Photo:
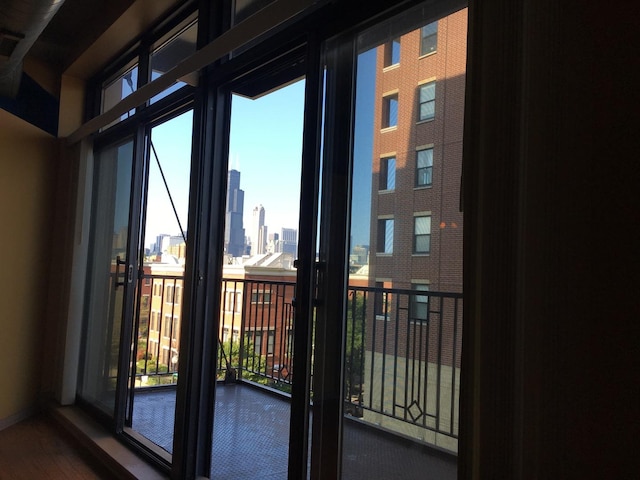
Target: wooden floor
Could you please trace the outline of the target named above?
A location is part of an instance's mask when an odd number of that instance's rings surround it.
[[[113,478],[106,471],[95,465],[86,457],[60,427],[42,414],[24,421],[0,431],[0,480],[17,480],[48,479],[81,480],[106,479]]]

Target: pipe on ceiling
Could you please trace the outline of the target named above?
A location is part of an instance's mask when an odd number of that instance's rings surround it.
[[[18,92],[22,75],[24,58],[50,21],[64,2],[64,0],[0,0],[0,96],[15,98]]]

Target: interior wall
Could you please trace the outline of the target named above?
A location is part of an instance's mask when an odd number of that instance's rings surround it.
[[[637,455],[640,409],[638,391],[640,314],[638,257],[640,197],[637,192],[640,181],[637,100],[638,72],[634,68],[638,40],[631,3],[604,9],[602,5],[544,0],[498,0],[471,4],[469,109],[465,174],[474,181],[466,185],[465,224],[465,262],[465,282],[465,345],[462,353],[468,355],[463,375],[460,478],[584,479],[636,478],[640,467]]]
[[[527,1],[525,46],[529,54],[523,81],[530,110],[523,123],[527,141],[523,143],[521,247],[521,300],[522,388],[521,452],[523,477],[534,472],[536,478],[632,478],[638,475],[640,464],[637,458],[640,406],[638,391],[640,315],[638,253],[640,242],[638,223],[640,209],[637,126],[638,72],[629,66],[637,62],[637,27],[627,20],[636,11],[629,1],[604,10],[601,5],[582,3],[578,9],[566,3]]]
[[[0,363],[3,367],[3,372],[0,376],[0,427],[31,412],[38,405],[42,363],[48,360],[41,355],[43,344],[43,333],[47,320],[46,304],[51,258],[57,254],[50,244],[54,206],[54,195],[58,146],[56,138],[0,109],[0,190],[2,197],[0,204],[0,250],[3,256],[2,263],[3,273],[0,277]]]

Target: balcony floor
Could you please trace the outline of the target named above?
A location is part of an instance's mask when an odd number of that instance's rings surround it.
[[[289,426],[289,403],[286,399],[250,386],[220,384],[216,391],[216,416],[214,424],[214,445],[212,471],[212,479],[236,478],[245,480],[262,479],[286,479]],[[348,421],[344,423],[343,456],[343,480],[394,479],[433,479],[444,480],[456,478],[456,462],[454,458],[413,442]],[[136,393],[134,405],[133,428],[165,449],[171,451],[175,397],[175,390],[162,389],[153,391],[141,391]]]

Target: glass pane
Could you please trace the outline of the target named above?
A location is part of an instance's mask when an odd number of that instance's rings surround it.
[[[415,242],[415,253],[430,253],[430,235],[416,235]]]
[[[397,96],[388,98],[388,112],[387,127],[397,126],[398,118],[398,101]]]
[[[151,81],[155,80],[187,58],[196,51],[197,37],[197,23],[194,23],[153,51],[151,58]],[[194,85],[197,77],[193,79],[186,79],[179,81],[159,94],[151,98],[150,103],[153,103],[167,96],[189,83]]]
[[[429,102],[420,104],[420,108],[419,119],[422,120],[427,120],[433,118],[435,115],[435,102],[431,101]]]
[[[117,375],[126,270],[128,262],[127,255],[127,243],[129,232],[129,219],[131,180],[133,156],[133,141],[129,140],[121,144],[110,147],[97,154],[95,165],[92,208],[94,222],[91,229],[86,298],[84,349],[81,354],[83,368],[80,377],[79,396],[108,414],[113,416],[115,405],[115,392]]]
[[[432,100],[435,98],[435,83],[432,82],[421,87],[420,90],[420,102],[422,103],[427,101]]]
[[[387,186],[386,184],[387,189],[391,190],[395,188],[395,160],[394,158],[390,158],[387,162]]]
[[[394,233],[394,220],[386,220],[385,229],[385,242],[384,253],[393,253]]]
[[[294,313],[292,303],[295,296],[296,270],[293,265],[297,253],[305,80],[301,80],[254,98],[236,91],[232,94],[224,255],[219,345],[217,363],[219,382],[216,391],[212,462],[212,479],[262,478],[287,479],[291,388],[295,370],[293,344]],[[224,299],[239,298],[235,304]]]
[[[438,22],[434,22],[421,28],[421,47],[420,54],[424,55],[435,52],[437,49],[437,38]]]
[[[123,99],[127,97],[137,89],[138,77],[138,65],[137,60],[131,65],[126,67],[113,78],[105,83],[102,90],[102,96],[101,113],[108,111]],[[132,109],[118,119],[103,128],[103,130],[129,117],[135,113],[135,109]]]
[[[192,110],[152,128],[150,138],[150,153],[144,229],[142,240],[144,251],[140,268],[142,273],[138,282],[136,320],[133,333],[134,371],[129,374],[130,396],[130,415],[129,426],[168,452],[172,452],[173,442],[176,390],[180,352],[180,334],[183,304],[185,300],[183,282],[188,234],[186,230],[187,222],[192,140]]]
[[[417,151],[417,164],[418,168],[431,167],[433,163],[433,149],[428,149],[424,150]]]
[[[429,234],[431,230],[431,217],[415,217],[415,234],[420,235]]]
[[[433,55],[421,56],[422,30],[430,7],[424,6],[362,34],[359,45],[369,44],[359,52],[357,64],[351,226],[351,259],[360,259],[360,267],[350,264],[349,284],[344,296],[347,307],[346,330],[342,478],[454,479],[457,475],[458,414],[462,317],[462,214],[459,210],[465,80],[467,13],[464,9],[439,20],[439,25],[447,31],[446,42]],[[403,47],[403,57],[397,68],[384,70],[384,45],[398,36]],[[397,129],[381,130],[384,120],[385,92],[397,91]],[[395,189],[384,191],[374,188],[387,173],[381,160],[387,152],[395,152]],[[443,94],[434,110],[434,84],[419,87],[432,77],[437,77]],[[450,461],[432,453],[431,446],[454,453]],[[436,113],[432,122],[415,123],[423,106],[425,115]],[[416,174],[424,183],[433,181],[431,188],[416,188]],[[433,150],[423,150],[424,145],[433,145]],[[393,231],[392,250],[389,234]]]

